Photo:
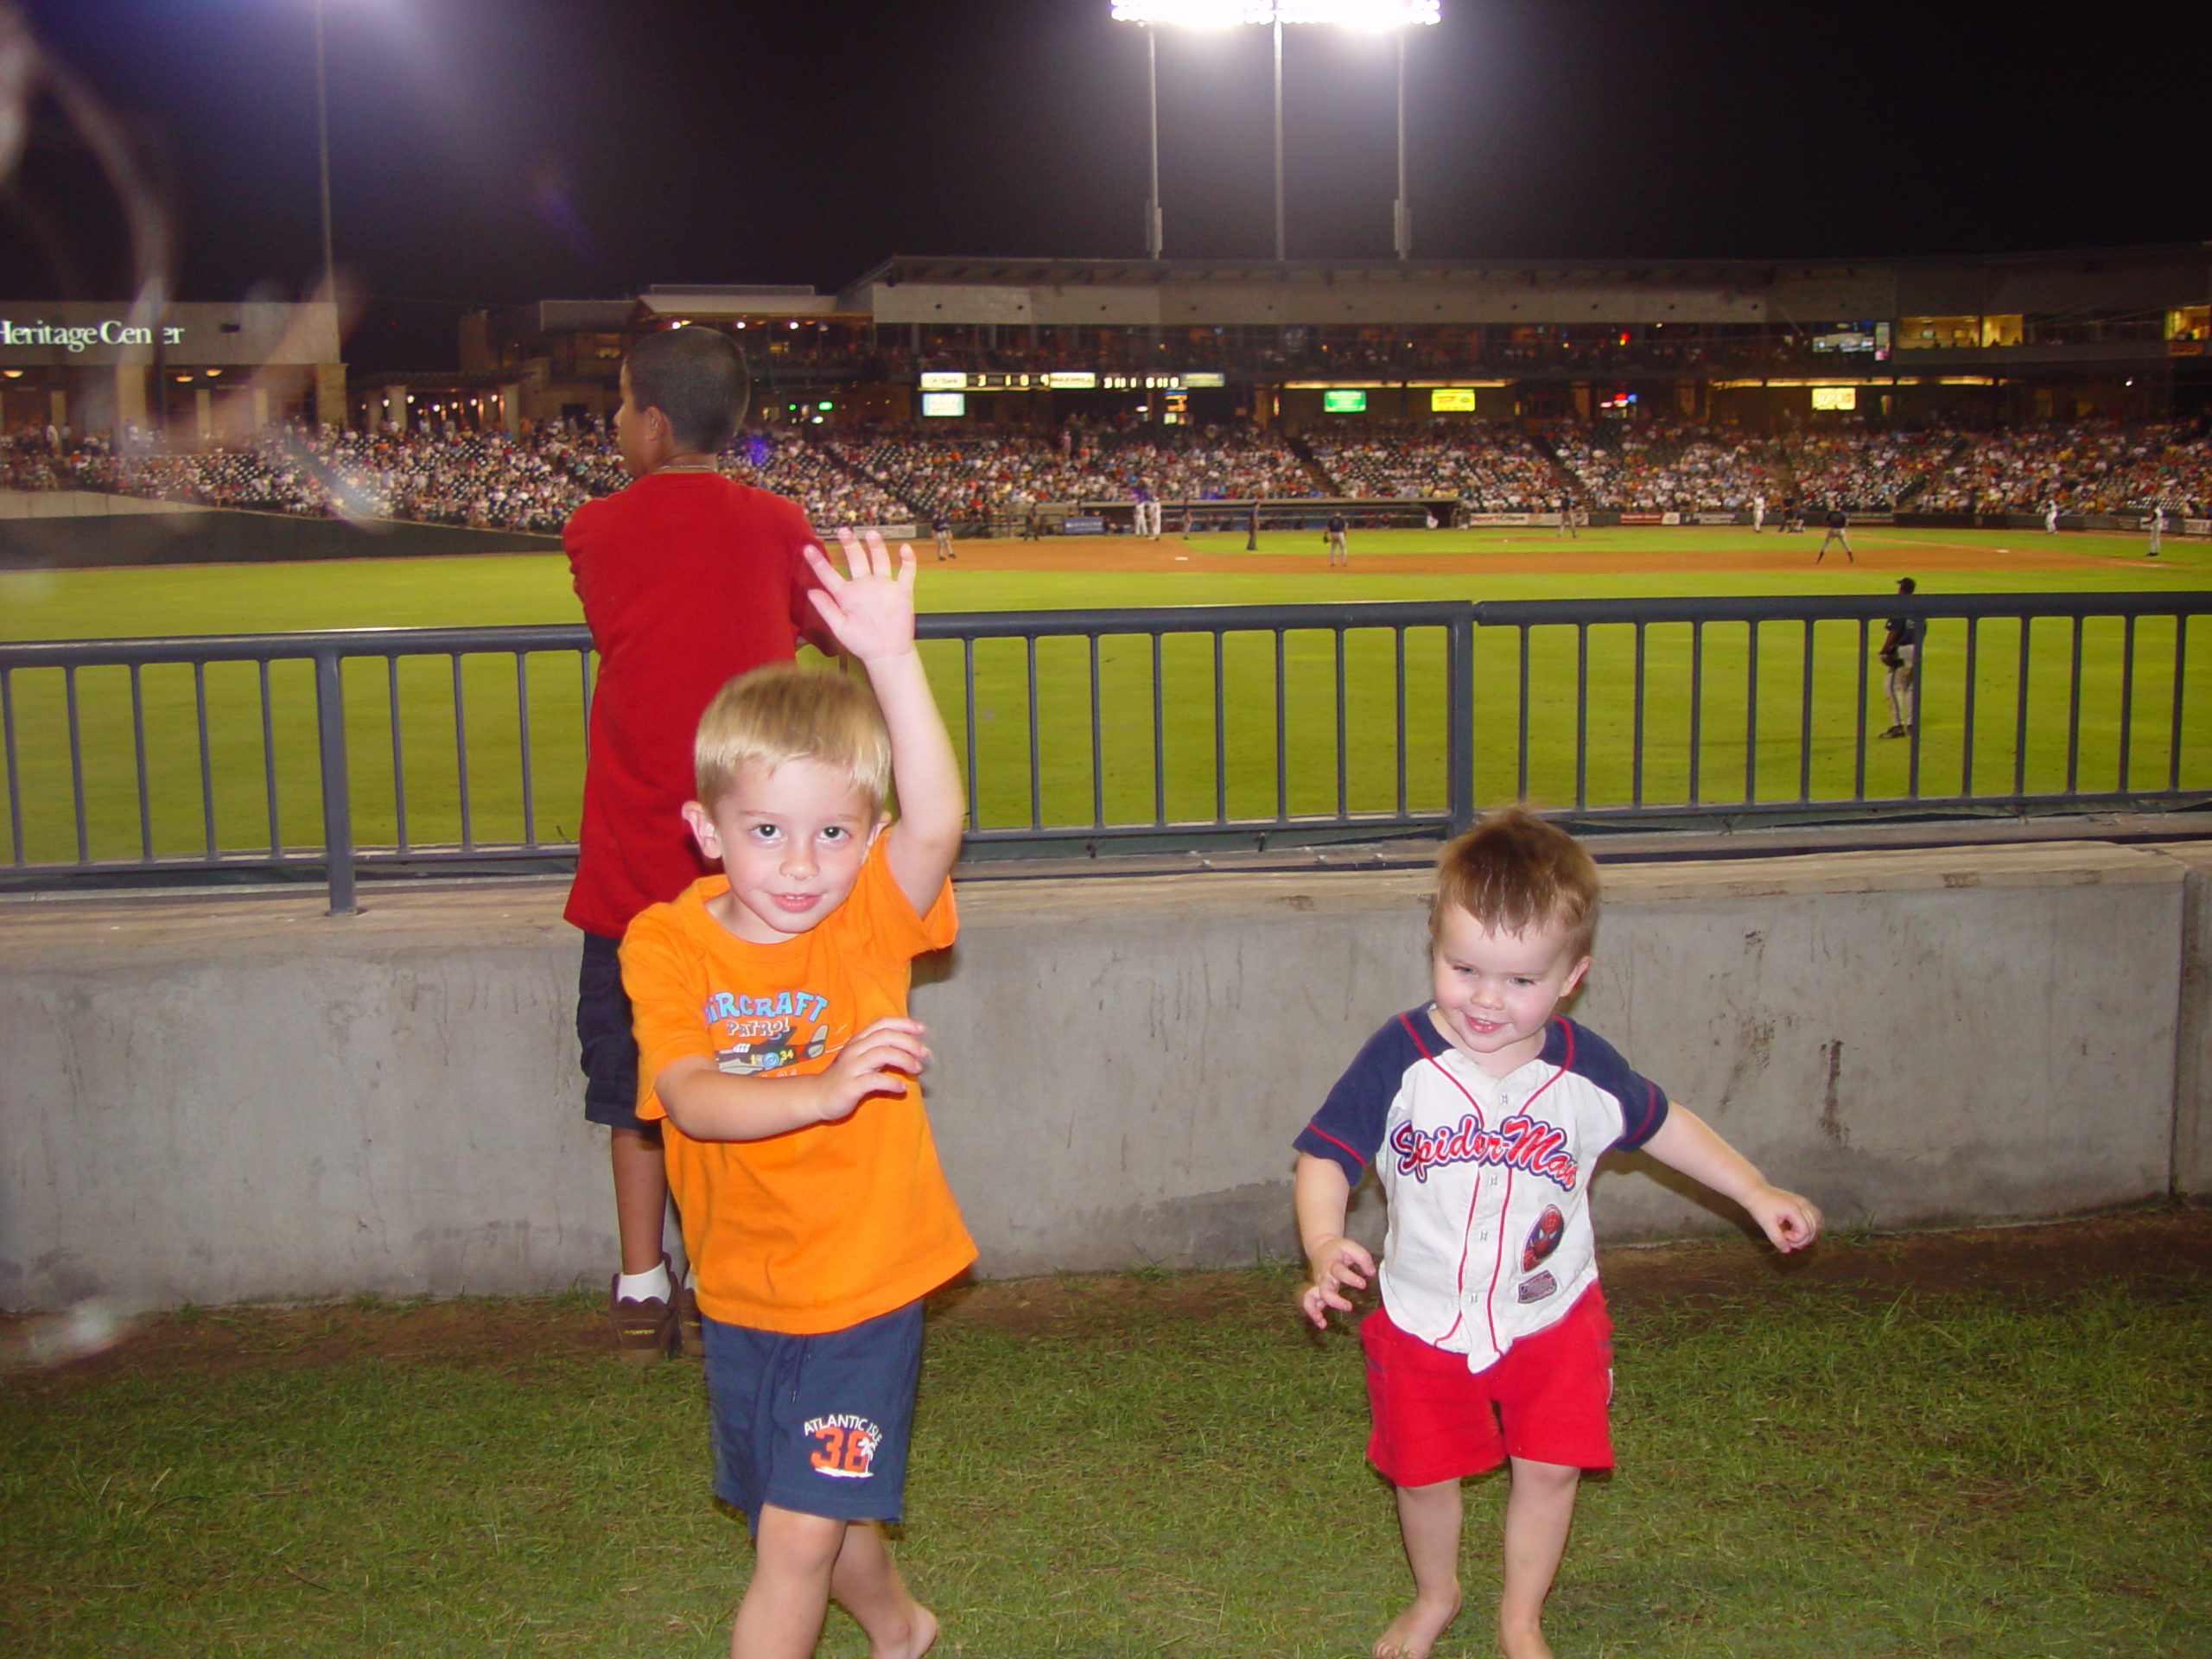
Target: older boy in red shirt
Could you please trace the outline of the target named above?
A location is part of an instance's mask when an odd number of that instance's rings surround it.
[[[746,370],[734,341],[709,328],[686,327],[648,335],[625,360],[615,429],[630,486],[577,509],[563,533],[575,583],[601,662],[591,704],[578,869],[564,914],[585,933],[577,1010],[588,1120],[609,1127],[621,1258],[609,1306],[623,1357],[649,1363],[680,1346],[677,1293],[661,1246],[667,1188],[659,1125],[637,1117],[637,1053],[616,950],[631,918],[651,905],[671,900],[706,872],[681,813],[692,791],[691,734],[706,704],[727,680],[760,664],[791,661],[801,637],[830,652],[836,647],[805,597],[817,584],[802,552],[819,541],[798,505],[721,475],[715,458],[743,416]]]

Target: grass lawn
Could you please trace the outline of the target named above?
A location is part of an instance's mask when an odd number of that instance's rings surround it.
[[[1878,1656],[2198,1656],[2212,1648],[2212,1215],[2189,1211],[1983,1234],[1835,1237],[1784,1274],[1740,1239],[1607,1255],[1618,1344],[1615,1474],[1586,1482],[1547,1627],[1562,1655]],[[0,1650],[62,1659],[131,1654],[709,1656],[726,1651],[728,1621],[750,1567],[741,1524],[715,1510],[704,1491],[705,1411],[695,1366],[632,1372],[606,1355],[598,1308],[577,1299],[188,1312],[162,1317],[130,1347],[58,1372],[0,1376]],[[1358,1656],[1409,1592],[1387,1491],[1364,1464],[1362,1363],[1348,1330],[1311,1338],[1291,1313],[1289,1273],[1269,1269],[1010,1281],[943,1294],[932,1303],[901,1566],[944,1622],[944,1654],[981,1656]],[[1470,1482],[1462,1573],[1470,1604],[1437,1650],[1442,1659],[1487,1654],[1501,1484]],[[861,1655],[857,1630],[833,1613],[823,1654]]]
[[[1096,801],[1113,823],[1273,816],[1280,746],[1287,810],[1351,811],[1393,809],[1443,801],[1442,639],[1414,633],[1405,641],[1406,746],[1397,746],[1395,642],[1386,633],[1352,633],[1344,645],[1344,743],[1338,747],[1336,639],[1319,632],[1290,635],[1282,645],[1280,734],[1274,641],[1249,634],[1226,642],[1217,689],[1210,642],[1185,636],[1163,645],[1156,699],[1149,641],[1123,637],[1101,642],[1095,750],[1090,648],[1079,640],[1040,643],[1033,715],[1022,644],[979,644],[971,707],[957,646],[931,646],[931,669],[963,754],[973,745],[978,824],[1089,823]],[[974,543],[962,563],[924,566],[922,604],[949,610],[1427,599],[1889,592],[1895,573],[1918,571],[1923,592],[2164,591],[2212,588],[2212,549],[2178,541],[2153,565],[2132,537],[1866,530],[1859,565],[1808,564],[1813,543],[1729,531],[1592,531],[1574,544],[1529,532],[1362,532],[1351,572],[1330,573],[1306,533],[1271,533],[1248,556],[1238,536],[1195,537],[1186,558],[1138,543]],[[1634,744],[1634,639],[1626,627],[1591,631],[1581,791],[1588,802],[1665,801],[1704,800],[1895,798],[1910,791],[1908,745],[1854,741],[1862,696],[1872,732],[1889,723],[1878,680],[1854,626],[1830,624],[1808,639],[1796,624],[1759,630],[1756,741],[1745,742],[1751,676],[1747,629],[1712,626],[1702,639],[1703,705],[1692,735],[1688,626],[1647,632],[1643,748]],[[139,747],[124,670],[85,671],[77,684],[87,853],[96,858],[198,850],[208,831],[223,848],[266,847],[272,813],[287,846],[320,843],[312,685],[303,665],[273,669],[267,729],[252,667],[144,671],[145,813],[135,788]],[[582,672],[575,658],[537,657],[520,687],[512,658],[358,663],[347,672],[350,769],[359,842],[416,843],[456,841],[464,783],[477,840],[518,840],[525,828],[518,707],[528,707],[534,787],[528,827],[544,841],[572,838],[582,759]],[[0,638],[24,639],[578,620],[559,555],[25,573],[0,576]],[[1987,625],[1978,636],[1969,775],[1963,625],[1936,623],[1923,658],[1921,792],[2062,790],[2069,764],[2069,625],[2035,626],[2023,709],[2017,626]],[[1572,805],[1577,798],[1574,631],[1553,628],[1531,637],[1525,783],[1520,742],[1519,640],[1486,629],[1477,643],[1477,797]],[[2172,733],[2175,629],[2154,620],[2137,630],[2126,786],[2212,786],[2212,652],[2198,639],[2183,658],[2182,739]],[[28,862],[78,855],[67,697],[58,672],[17,671],[7,689],[16,741],[11,806]],[[2120,787],[2122,628],[2101,622],[2086,628],[2075,775],[2083,789]]]

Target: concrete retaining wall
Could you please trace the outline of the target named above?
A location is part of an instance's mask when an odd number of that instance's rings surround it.
[[[511,1292],[599,1281],[614,1249],[602,1135],[581,1122],[571,1017],[576,937],[560,922],[557,885],[370,895],[366,914],[332,919],[305,898],[11,903],[0,917],[0,1306],[54,1306],[98,1290],[159,1304],[378,1293]],[[2056,1214],[2212,1186],[2209,851],[2061,844],[1612,868],[1596,965],[1575,1011],[1783,1181],[1815,1195],[1834,1221],[1899,1224]],[[1290,1249],[1287,1141],[1372,1027],[1426,996],[1422,876],[1320,871],[1067,881],[976,881],[963,890],[962,943],[920,974],[914,1001],[939,1057],[928,1086],[944,1160],[992,1274],[1153,1262],[1233,1262]],[[1712,1203],[1641,1159],[1615,1159],[1598,1184],[1600,1232],[1617,1240],[1730,1224]]]

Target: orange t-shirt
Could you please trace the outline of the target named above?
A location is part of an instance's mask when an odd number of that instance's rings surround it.
[[[697,1141],[664,1122],[665,1160],[703,1313],[721,1322],[798,1335],[841,1330],[902,1306],[961,1272],[977,1255],[939,1165],[918,1086],[902,1096],[870,1096],[847,1118],[752,1141]],[[823,1071],[853,1035],[880,1017],[906,1014],[912,957],[950,944],[957,926],[950,883],[918,917],[890,873],[880,836],[850,895],[814,929],[771,945],[739,939],[705,910],[705,902],[728,890],[726,876],[702,878],[672,902],[649,906],[629,926],[620,951],[639,1049],[639,1116],[666,1118],[652,1084],[676,1059],[702,1055],[732,1075],[776,1077]]]

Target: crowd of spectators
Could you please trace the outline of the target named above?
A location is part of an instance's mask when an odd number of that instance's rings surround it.
[[[1535,512],[1553,506],[1567,484],[1555,467],[1511,424],[1484,422],[1327,422],[1310,426],[1303,435],[1319,463],[1348,497],[1457,499],[1476,512]]]
[[[1021,514],[1033,505],[1129,501],[1141,492],[1171,503],[1319,497],[1452,499],[1476,512],[1546,511],[1570,495],[1582,506],[1643,512],[1741,510],[1762,494],[1774,511],[1786,497],[1867,511],[2036,512],[2055,500],[2063,514],[2141,512],[2155,503],[2196,518],[2212,509],[2212,435],[2201,426],[2076,421],[1975,435],[1943,428],[1908,433],[1831,427],[1770,441],[1686,423],[1327,422],[1307,428],[1300,448],[1273,429],[1083,425],[1037,432],[924,424],[857,432],[759,428],[741,434],[722,458],[729,474],[798,501],[821,526]],[[626,481],[613,435],[603,423],[551,421],[510,435],[461,429],[338,433],[292,426],[271,429],[249,445],[186,448],[31,428],[0,435],[0,486],[19,490],[84,489],[259,511],[404,519],[556,533],[576,505]]]
[[[556,534],[580,503],[620,488],[626,480],[613,435],[601,423],[548,422],[512,437],[498,431],[334,432],[291,426],[271,428],[250,445],[179,449],[133,439],[117,449],[100,435],[51,439],[35,431],[0,439],[0,480],[16,489],[83,489],[247,510],[400,519]],[[818,524],[882,523],[911,518],[912,507],[796,435],[755,430],[741,434],[722,459],[730,474],[800,501]]]
[[[1913,500],[1916,508],[1936,512],[2035,512],[2055,500],[2063,513],[2098,513],[2145,509],[2157,503],[2200,517],[2212,502],[2212,436],[2191,426],[2090,421],[2048,423],[1980,435]]]
[[[876,480],[856,472],[825,448],[791,432],[753,431],[739,435],[725,461],[732,476],[801,503],[812,524],[825,531],[839,525],[873,525],[911,521],[916,516],[914,505]]]
[[[1075,499],[1082,492],[1085,474],[1066,435],[1052,443],[1027,435],[978,435],[925,429],[890,429],[862,435],[833,436],[829,448],[855,473],[884,490],[912,502],[923,513],[961,519],[1025,509],[1032,502]]]
[[[1960,433],[1940,429],[1919,432],[1837,430],[1792,434],[1783,441],[1783,449],[1795,479],[1796,493],[1816,503],[1837,502],[1849,509],[1892,512],[1905,505],[1921,505],[1920,494],[1942,472],[1961,441]]]
[[[1770,465],[1770,446],[1763,440],[1693,423],[1658,422],[1628,423],[1609,422],[1602,425],[1557,424],[1544,429],[1554,452],[1574,479],[1574,493],[1581,503],[1629,512],[1713,511],[1745,509],[1758,494],[1774,499],[1785,493]]]
[[[832,438],[830,445],[852,470],[908,499],[926,512],[958,519],[1024,512],[1033,504],[1128,501],[1142,490],[1162,500],[1195,501],[1315,496],[1323,493],[1320,482],[1280,434],[1260,429],[1102,428],[1071,424],[1048,434],[895,429]]]

